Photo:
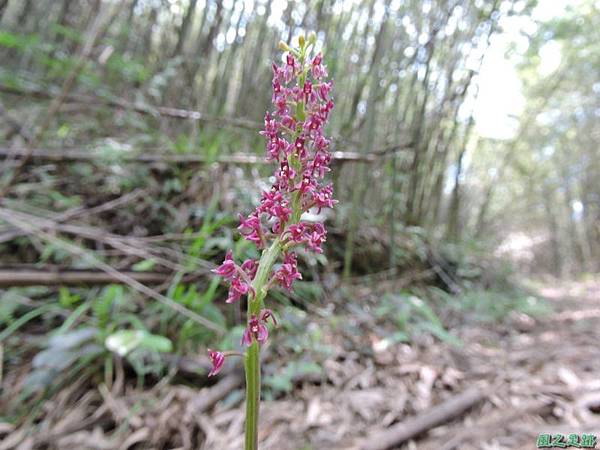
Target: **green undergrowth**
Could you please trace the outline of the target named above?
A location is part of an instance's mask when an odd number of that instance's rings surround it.
[[[456,313],[466,318],[471,318],[479,322],[488,323],[500,323],[506,320],[512,312],[523,313],[533,317],[543,317],[552,311],[550,304],[545,300],[521,288],[513,287],[512,289],[500,290],[477,288],[472,288],[457,295],[451,295],[441,290],[433,288],[429,289],[433,298],[444,304]]]

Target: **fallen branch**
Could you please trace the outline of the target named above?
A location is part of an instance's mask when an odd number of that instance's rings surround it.
[[[397,446],[406,441],[422,433],[440,425],[460,415],[467,410],[484,399],[487,395],[478,388],[472,388],[422,413],[416,417],[395,425],[385,430],[374,433],[367,437],[361,447],[361,450],[385,450]]]
[[[261,129],[263,124],[255,121],[246,119],[209,116],[199,111],[178,108],[128,102],[119,98],[109,98],[78,94],[70,94],[65,97],[65,100],[82,106],[81,110],[88,111],[91,107],[104,107],[119,108],[145,115],[165,117],[169,118],[190,120],[213,124],[219,127],[229,127],[242,129],[255,132]],[[0,84],[0,92],[21,96],[28,96],[43,99],[50,99],[56,96],[56,92],[49,92],[39,88],[30,88],[26,89]],[[385,156],[404,151],[411,150],[415,147],[411,141],[406,141],[395,144],[389,144],[379,149],[375,149],[370,156]],[[349,145],[360,148],[361,142],[340,136],[332,136],[333,144]],[[78,107],[71,110],[77,111]]]
[[[200,394],[193,402],[192,406],[195,413],[199,414],[207,410],[219,401],[224,398],[232,391],[241,385],[243,381],[243,376],[238,373],[233,373],[226,376],[213,386],[206,389],[204,394]]]
[[[61,232],[104,243],[126,254],[133,255],[143,259],[153,260],[157,264],[174,271],[184,271],[187,269],[182,265],[172,261],[163,257],[158,254],[158,250],[171,251],[167,248],[155,249],[151,247],[141,245],[137,238],[133,237],[114,235],[94,227],[56,223],[55,221],[48,219],[31,215],[13,210],[0,208],[0,211],[20,218],[30,223],[35,223],[41,229],[53,232]],[[187,258],[207,270],[212,269],[213,265],[207,261],[197,258]],[[0,234],[0,243],[4,242],[5,236]]]
[[[84,249],[47,233],[34,224],[20,218],[15,214],[11,214],[11,212],[0,208],[0,218],[18,228],[47,242],[58,246],[72,254],[83,258],[95,267],[111,275],[136,291],[145,295],[151,298],[194,321],[220,334],[225,332],[224,328],[220,325],[215,323],[158,292],[130,277],[122,273]]]
[[[0,288],[23,286],[53,286],[64,285],[68,286],[89,285],[122,284],[123,281],[108,273],[100,271],[54,268],[38,268],[34,269],[30,268],[25,269],[21,268],[0,268]],[[158,272],[148,272],[120,271],[120,273],[138,282],[146,284],[161,284],[170,280],[174,274]],[[188,281],[194,277],[186,276],[183,281]]]
[[[71,220],[102,213],[124,205],[146,194],[147,195],[146,191],[142,189],[136,189],[134,191],[112,200],[94,207],[86,208],[82,206],[77,207],[55,215],[51,218],[58,223],[62,223]],[[14,229],[0,234],[0,244],[27,234],[20,230]]]
[[[199,155],[150,154],[144,153],[136,155],[123,152],[117,155],[107,154],[92,150],[78,149],[64,149],[54,150],[37,148],[30,151],[22,148],[11,149],[0,146],[0,157],[23,158],[29,156],[30,158],[49,162],[68,162],[113,160],[123,162],[190,164],[206,164],[215,163],[227,165],[254,165],[269,164],[262,155],[236,154],[220,156],[214,159]],[[355,152],[349,152],[333,151],[332,156],[333,161],[348,162],[358,162],[373,163],[378,158],[374,155],[365,155]]]
[[[4,107],[4,106],[0,101],[0,118],[4,118],[4,119],[8,126],[8,130],[4,137],[4,141],[8,142],[16,135],[21,136],[26,143],[30,143],[31,137],[29,133],[21,123],[12,117],[8,113]]]
[[[453,430],[442,438],[438,440],[429,447],[425,447],[424,450],[452,450],[463,448],[468,442],[475,443],[475,442],[482,443],[498,435],[503,428],[510,424],[515,422],[520,417],[531,414],[538,414],[545,410],[552,410],[553,404],[546,400],[534,400],[519,407],[514,408],[510,407],[503,411],[499,411],[491,417],[486,417],[472,424],[459,431]]]
[[[222,126],[227,126],[255,131],[260,129],[263,124],[251,120],[209,116],[199,111],[171,107],[159,106],[129,102],[125,100],[117,98],[110,98],[77,94],[69,94],[64,98],[70,102],[79,103],[88,106],[104,106],[123,109],[146,115],[168,117],[178,119],[184,119],[216,124]],[[11,86],[0,85],[0,92],[16,95],[29,96],[36,98],[49,99],[54,97],[53,92],[48,92],[38,88],[22,89]]]

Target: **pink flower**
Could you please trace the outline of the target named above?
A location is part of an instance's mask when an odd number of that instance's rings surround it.
[[[331,208],[338,202],[333,198],[333,188],[331,184],[329,184],[321,189],[320,191],[314,193],[313,196],[314,205],[320,209],[324,207]]]
[[[310,81],[306,81],[303,87],[304,98],[306,102],[307,100],[308,102],[309,97],[312,92],[312,84]]]
[[[243,236],[248,240],[255,243],[259,248],[262,244],[262,235],[263,235],[261,222],[259,218],[256,214],[251,215],[247,218],[240,214],[239,213],[240,225],[238,229]]]
[[[273,321],[273,325],[277,325],[277,321],[273,313],[270,309],[263,309],[260,314],[260,320],[266,323],[267,323],[269,318]]]
[[[311,65],[311,70],[312,74],[315,79],[319,79],[323,77],[327,76],[327,72],[326,68],[322,65],[322,57],[321,53],[318,53],[313,59]]]
[[[250,285],[239,277],[237,277],[232,280],[229,291],[228,296],[225,303],[234,303],[240,300],[241,297],[249,292],[251,289]]]
[[[309,235],[308,239],[307,244],[309,248],[317,253],[322,253],[321,243],[325,242],[327,233],[325,227],[320,223],[316,223],[313,227],[312,231]]]
[[[276,161],[280,159],[282,151],[283,153],[288,146],[287,140],[283,139],[276,136],[272,136],[267,146],[268,156],[269,160],[274,160]]]
[[[268,336],[268,330],[266,326],[255,316],[257,315],[252,315],[245,330],[243,334],[242,341],[242,345],[248,346],[252,345],[254,338],[259,344],[263,344],[267,340]]]
[[[216,351],[209,349],[208,354],[211,361],[213,367],[208,374],[208,377],[211,377],[219,373],[223,366],[225,360],[225,356],[222,352]]]
[[[285,82],[284,77],[284,75],[282,70],[274,61],[272,64],[273,80],[278,82],[283,83]]]
[[[321,128],[322,122],[317,114],[312,114],[309,118],[304,125],[304,129],[307,134],[313,136],[319,136],[321,132]]]
[[[320,178],[324,177],[326,173],[330,171],[329,165],[331,160],[331,156],[325,152],[318,152],[315,156],[312,163],[312,174]]]
[[[283,73],[284,79],[286,83],[290,83],[295,75],[296,71],[296,65],[294,57],[289,52],[286,57],[286,65],[283,69]]]
[[[262,197],[261,203],[257,210],[259,212],[268,214],[269,218],[274,217],[278,218],[282,222],[287,222],[292,211],[289,207],[288,201],[280,191],[275,186],[269,191],[264,191]]]
[[[265,136],[276,136],[278,131],[278,125],[277,121],[273,119],[271,114],[268,111],[265,116],[264,122],[265,130],[258,133]]]
[[[295,253],[288,253],[285,257],[283,263],[278,270],[274,273],[274,279],[280,283],[284,288],[291,291],[292,283],[297,279],[302,279],[301,275],[297,269],[297,261]]]
[[[321,83],[318,88],[319,96],[320,96],[322,100],[327,101],[329,98],[329,94],[332,88],[332,84],[331,82],[327,82],[325,83]]]
[[[299,224],[294,224],[290,225],[288,229],[289,235],[289,240],[294,243],[298,244],[303,243],[305,239],[306,225],[302,222],[297,223]]]
[[[326,150],[329,145],[329,140],[328,140],[321,135],[319,135],[315,140],[315,145],[318,150]]]
[[[237,273],[237,267],[232,257],[232,251],[228,250],[226,254],[224,262],[217,268],[212,270],[212,272],[220,276],[230,279]]]
[[[252,259],[248,259],[244,261],[245,262],[241,265],[241,269],[247,274],[249,279],[253,280],[256,274],[258,267],[258,262]]]
[[[295,129],[296,125],[296,121],[292,116],[285,114],[282,115],[281,123],[282,127],[292,130]]]
[[[282,90],[281,84],[279,80],[273,80],[272,84],[273,92],[274,95],[279,94],[283,91]]]
[[[302,179],[300,183],[296,186],[296,189],[300,191],[303,194],[309,193],[314,191],[317,186],[317,181],[313,178],[312,173],[309,172],[308,174],[304,174]]]
[[[302,159],[306,156],[305,141],[306,140],[302,137],[297,137],[294,144],[295,154],[296,156]]]
[[[290,185],[293,181],[296,176],[296,171],[290,167],[288,161],[283,161],[280,165],[280,170],[276,173],[276,177],[279,183],[277,188],[282,189],[285,191]]]

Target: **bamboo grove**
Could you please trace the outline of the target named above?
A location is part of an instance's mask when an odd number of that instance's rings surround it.
[[[486,237],[498,206],[492,205],[498,177],[485,177],[485,170],[474,165],[469,175],[482,182],[465,182],[469,149],[477,145],[496,155],[499,167],[513,165],[515,149],[510,143],[483,142],[474,131],[473,99],[478,95],[477,77],[493,35],[503,31],[499,25],[503,17],[528,14],[535,2],[509,1],[410,0],[343,2],[336,0],[285,1],[263,0],[131,0],[112,3],[99,0],[5,0],[0,3],[2,31],[0,86],[5,102],[14,102],[14,96],[52,98],[77,63],[77,57],[93,32],[97,38],[67,97],[60,115],[87,114],[91,123],[86,135],[71,133],[68,140],[46,133],[45,145],[56,148],[88,145],[90,134],[97,142],[108,137],[137,148],[171,147],[202,153],[209,136],[220,158],[239,153],[258,155],[263,151],[257,132],[270,99],[269,86],[262,82],[271,73],[268,61],[281,37],[288,44],[303,31],[316,30],[319,42],[328,42],[326,62],[335,87],[336,112],[329,127],[334,151],[352,153],[370,163],[348,163],[335,172],[335,190],[342,206],[336,211],[335,222],[346,231],[343,260],[346,274],[350,274],[356,249],[357,230],[373,224],[390,235],[390,264],[394,265],[396,235],[409,226],[425,230],[429,236],[455,242],[474,237]],[[101,114],[98,109],[125,108],[136,117],[123,126],[111,112]],[[143,118],[159,133],[148,135],[140,124]],[[5,138],[18,134],[18,125]],[[18,107],[7,116],[19,114]],[[139,131],[134,139],[131,130]]]

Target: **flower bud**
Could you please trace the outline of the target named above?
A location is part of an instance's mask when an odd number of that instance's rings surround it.
[[[305,43],[305,38],[303,34],[301,34],[298,39],[299,40],[299,44],[302,49],[304,47],[306,42]]]
[[[219,373],[223,366],[225,360],[225,356],[223,352],[215,351],[208,349],[208,353],[212,364],[212,368],[209,373],[207,377],[211,377]]]
[[[309,43],[314,45],[316,43],[317,37],[316,33],[313,31],[311,31],[308,36],[308,41]]]
[[[291,51],[290,47],[283,41],[281,39],[278,44],[278,48],[282,51]]]

